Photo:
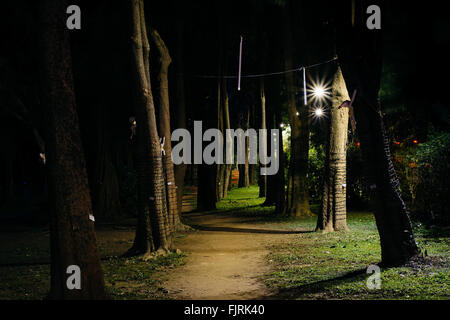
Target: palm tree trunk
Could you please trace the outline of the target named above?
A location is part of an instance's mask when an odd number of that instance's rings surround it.
[[[328,140],[326,144],[326,156],[324,178],[324,187],[322,205],[322,209],[318,217],[317,230],[327,231],[338,231],[347,230],[346,217],[346,150],[348,127],[348,108],[341,105],[350,99],[340,67],[337,68],[332,85],[332,92],[330,116],[330,128]]]

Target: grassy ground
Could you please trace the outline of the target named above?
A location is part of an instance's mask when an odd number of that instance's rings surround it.
[[[379,264],[381,257],[379,238],[373,215],[367,212],[349,212],[348,217],[349,232],[325,233],[307,232],[291,237],[285,242],[270,248],[271,253],[266,259],[273,267],[273,271],[262,279],[269,288],[279,292],[275,297],[289,299],[450,299],[450,234],[449,230],[427,229],[419,224],[414,225],[416,241],[421,248],[424,257],[407,266],[397,268],[381,269],[381,289],[368,290],[367,279],[373,274],[367,274],[367,266]],[[218,203],[219,212],[253,218],[265,228],[313,231],[316,223],[316,216],[297,219],[280,216],[273,216],[274,207],[264,207],[260,205],[265,201],[257,197],[257,187],[231,190],[228,198]],[[312,206],[314,212],[319,206]]]
[[[174,268],[183,264],[186,254],[173,254],[145,262],[138,258],[119,258],[133,244],[134,230],[129,230],[109,228],[102,228],[96,232],[98,240],[107,289],[112,299],[167,299],[168,295],[161,285],[167,278],[167,274]],[[0,235],[0,300],[21,299],[29,299],[33,300],[46,298],[50,285],[49,247],[48,232],[28,228],[24,230],[7,233],[3,231]],[[184,235],[177,235],[178,239]]]
[[[294,219],[273,214],[274,208],[261,206],[264,200],[257,197],[257,187],[232,190],[227,198],[218,203],[216,213],[251,218],[251,224],[260,224],[262,228],[300,230],[306,233],[286,235],[286,241],[272,246],[266,262],[272,266],[272,271],[262,279],[267,286],[277,292],[276,298],[289,299],[450,299],[450,234],[448,230],[429,229],[416,225],[415,230],[416,239],[426,256],[424,260],[404,267],[381,270],[381,290],[369,290],[366,285],[369,276],[366,272],[367,267],[380,261],[379,238],[372,215],[364,212],[349,212],[348,217],[349,232],[322,234],[313,232],[317,217]],[[174,254],[151,261],[144,262],[136,258],[117,258],[132,245],[134,229],[118,229],[108,228],[98,230],[97,234],[101,256],[106,258],[102,260],[108,290],[114,299],[165,299],[169,296],[162,288],[162,284],[172,269],[184,263],[185,254]],[[0,266],[0,299],[44,299],[49,287],[50,273],[48,262],[49,258],[48,242],[48,230],[28,228],[6,232],[6,226],[0,234]]]
[[[267,258],[275,265],[275,271],[265,277],[265,281],[268,286],[280,290],[280,297],[302,299],[450,299],[450,239],[435,233],[431,236],[424,230],[416,229],[416,240],[427,253],[426,257],[408,266],[381,270],[381,289],[369,290],[367,286],[368,276],[366,270],[369,265],[376,265],[381,260],[379,239],[372,215],[365,213],[349,213],[348,218],[350,232],[344,232],[324,234],[316,233],[302,234],[289,242],[271,249],[271,255]],[[301,219],[297,225],[303,225]],[[304,223],[309,225],[309,220]]]

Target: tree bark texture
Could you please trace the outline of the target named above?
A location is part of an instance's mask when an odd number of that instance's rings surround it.
[[[166,188],[161,147],[157,129],[155,110],[150,80],[149,55],[150,48],[147,36],[144,12],[144,4],[142,0],[131,0],[133,54],[135,65],[135,71],[138,94],[136,105],[137,135],[137,158],[138,212],[138,222],[134,244],[127,254],[143,254],[146,259],[152,251],[159,250],[166,251],[171,249],[171,241],[169,220],[166,202]]]
[[[171,143],[170,112],[168,78],[168,69],[172,61],[168,49],[160,35],[155,29],[151,29],[150,32],[152,40],[158,52],[159,58],[159,69],[157,75],[159,98],[159,127],[161,136],[164,140],[164,154],[163,161],[167,200],[167,206],[170,228],[172,232],[177,229],[180,223],[180,217],[177,208],[177,194],[174,170],[171,154],[172,150]]]
[[[42,50],[43,100],[45,105],[46,127],[46,148],[47,168],[49,187],[49,197],[51,204],[50,238],[51,244],[51,286],[49,298],[56,299],[103,299],[107,297],[104,285],[104,279],[94,228],[93,215],[84,155],[78,121],[73,83],[71,55],[68,31],[65,27],[65,11],[68,5],[63,1],[53,1],[49,0],[42,3],[41,11],[42,32]],[[67,268],[72,265],[77,265],[81,272],[81,289],[69,290],[66,283],[68,277]]]
[[[322,205],[321,211],[318,217],[317,230],[327,231],[340,231],[347,230],[346,217],[346,156],[348,128],[348,107],[342,107],[344,102],[350,100],[340,67],[338,67],[333,80],[331,92],[330,121],[330,128],[326,150],[326,154],[324,178],[324,187]]]

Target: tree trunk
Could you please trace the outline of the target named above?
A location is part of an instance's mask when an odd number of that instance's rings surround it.
[[[104,107],[104,103],[97,106],[97,113],[96,117],[97,121],[97,140],[94,171],[91,173],[93,192],[92,191],[93,205],[95,215],[104,219],[114,219],[118,217],[121,211],[119,191],[119,183],[116,169],[112,161],[110,149],[110,140],[108,137],[108,125],[103,113],[107,112]]]
[[[132,34],[136,81],[138,89],[138,99],[136,107],[137,134],[136,138],[137,148],[137,158],[138,211],[138,223],[133,247],[128,251],[127,255],[143,254],[145,259],[150,258],[150,253],[156,249],[166,252],[171,248],[170,228],[166,203],[166,189],[163,168],[162,152],[158,135],[154,103],[151,88],[149,62],[149,46],[146,29],[143,0],[131,0],[132,12]]]
[[[291,129],[291,155],[289,171],[289,184],[287,200],[286,214],[297,217],[304,216],[310,216],[311,214],[309,203],[309,196],[307,179],[308,157],[309,146],[308,107],[307,105],[297,108],[295,95],[294,74],[291,72],[285,74],[286,86],[288,101],[288,112]],[[284,27],[283,38],[284,42],[285,68],[289,70],[293,68],[293,42],[291,30],[290,15],[290,11],[288,5],[284,9]]]
[[[339,7],[335,11],[339,13],[337,39],[337,51],[345,81],[350,92],[357,88],[357,94],[354,104],[354,112],[357,124],[357,129],[365,165],[365,174],[370,187],[370,197],[380,238],[382,263],[387,266],[399,265],[405,263],[419,252],[414,238],[409,215],[402,198],[397,177],[392,163],[388,139],[385,132],[379,97],[382,64],[381,43],[381,30],[368,30],[365,24],[365,19],[358,18],[352,28],[350,16],[346,15],[348,7]],[[370,2],[364,0],[356,4],[357,17],[364,17],[367,6],[373,4],[378,4],[383,9],[382,2],[378,1]]]
[[[51,207],[50,237],[51,241],[51,286],[49,297],[53,299],[103,299],[107,297],[94,228],[93,215],[85,162],[77,116],[71,64],[71,56],[68,30],[64,28],[66,16],[65,11],[67,6],[65,1],[44,1],[42,7],[42,58],[43,90],[46,119],[46,154]],[[66,283],[68,277],[67,268],[72,265],[79,266],[81,273],[81,289],[69,290]]]
[[[272,182],[273,186],[273,190],[275,194],[273,198],[275,202],[276,212],[278,214],[282,214],[285,209],[286,200],[285,183],[285,156],[283,148],[283,141],[282,136],[280,133],[279,142],[279,150],[278,148],[277,153],[279,164],[279,170],[273,178]],[[273,88],[275,88],[268,99],[272,99],[272,102],[269,101],[271,105],[273,112],[275,121],[272,124],[271,128],[278,129],[278,125],[282,122],[281,111],[282,107],[280,98],[280,84],[278,81],[274,82]]]
[[[164,152],[163,163],[164,169],[167,200],[167,207],[169,220],[170,230],[173,231],[177,230],[180,224],[180,217],[177,208],[177,194],[175,177],[174,172],[174,167],[171,155],[172,150],[171,145],[170,111],[168,84],[168,69],[172,61],[167,47],[157,31],[154,29],[150,30],[151,38],[157,49],[159,54],[159,63],[160,61],[157,77],[159,88],[159,127],[161,135],[164,140]]]
[[[205,163],[199,164],[198,175],[198,182],[197,205],[198,209],[203,211],[214,210],[216,209],[216,200],[217,192],[216,194],[217,178],[217,164],[213,164],[209,165]],[[211,110],[217,110],[213,105],[213,100],[212,98],[214,90],[211,85],[205,89],[206,97],[203,106],[203,114],[205,115],[203,123],[205,131],[210,128],[215,128],[217,121],[217,117],[216,112],[212,112]]]
[[[245,162],[244,164],[240,164],[238,165],[239,173],[239,178],[238,187],[240,188],[245,187],[249,187],[250,183],[249,182],[249,137],[245,135],[245,146],[244,144],[245,150],[244,154],[245,158]],[[242,129],[245,131],[249,128],[249,117],[250,113],[248,109],[246,115],[244,115],[245,119],[244,125]]]
[[[176,119],[177,128],[187,128],[186,119],[186,110],[184,77],[183,75],[184,71],[183,62],[183,21],[179,20],[177,27],[177,46],[175,64],[177,72],[176,83],[176,109],[172,109]],[[187,164],[175,165],[175,176],[177,196],[177,210],[179,217],[181,217],[182,211],[182,205]]]
[[[225,78],[222,82],[222,96],[223,102],[224,124],[224,132],[226,132],[226,130],[231,128],[230,122],[229,105],[229,100],[227,88],[226,79]],[[225,168],[224,176],[223,191],[223,195],[224,199],[227,196],[229,188],[231,185],[231,179],[232,165],[230,164],[226,164],[226,162],[224,166]],[[225,146],[226,148],[226,144],[225,142]],[[226,135],[223,136],[226,137]]]
[[[319,215],[316,230],[329,231],[340,231],[347,230],[346,217],[346,150],[348,127],[348,107],[342,107],[343,102],[350,100],[340,67],[338,67],[333,80],[330,116],[330,128],[328,140],[326,148],[326,156],[324,178],[324,190],[321,211]]]
[[[217,201],[219,201],[224,198],[225,191],[223,186],[225,181],[226,167],[225,160],[223,164],[218,164],[218,170],[217,193]],[[222,136],[225,137],[226,133],[224,129],[223,108],[223,99],[221,98],[221,94],[219,94],[218,97],[218,118],[219,116],[218,123],[218,129],[222,132]],[[218,91],[220,92],[221,85],[221,81],[218,81]],[[225,154],[225,145],[223,150],[223,154]]]
[[[260,83],[260,100],[261,110],[260,108],[261,114],[261,129],[263,130],[267,129],[266,118],[266,101],[264,84],[264,80],[265,79],[261,78]],[[258,178],[259,186],[259,197],[262,198],[267,196],[267,175],[263,175],[259,174],[259,180]],[[267,153],[268,143],[267,143],[266,143],[261,151],[263,155],[267,155]],[[262,164],[259,166],[263,167],[266,165]],[[266,135],[266,141],[268,142],[268,138]]]
[[[279,170],[276,175],[274,180],[276,197],[275,195],[275,213],[282,214],[285,210],[286,203],[285,180],[285,156],[283,146],[283,142],[282,135],[280,135],[279,144]],[[281,107],[276,109],[276,123],[281,123]]]

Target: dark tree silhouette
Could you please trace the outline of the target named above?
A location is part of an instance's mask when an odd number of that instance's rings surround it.
[[[289,168],[288,184],[286,214],[293,216],[307,216],[311,215],[309,203],[309,196],[307,179],[309,136],[308,105],[297,108],[295,93],[294,74],[290,72],[285,74],[289,120],[291,127],[291,156]],[[291,70],[294,66],[294,52],[291,18],[291,2],[287,1],[283,11],[283,36],[284,48],[285,70]]]
[[[51,213],[50,231],[51,235],[51,288],[49,297],[53,299],[101,299],[106,298],[103,276],[94,228],[93,215],[84,156],[79,128],[73,83],[71,54],[68,31],[65,27],[65,12],[67,5],[66,1],[48,0],[41,3],[41,21],[42,25],[41,36],[42,53],[43,99],[45,105],[46,123],[46,153]],[[67,268],[72,265],[77,265],[81,272],[81,289],[69,290],[66,284],[67,278]]]
[[[376,4],[383,8],[383,1],[358,1],[355,10],[354,25],[352,26],[350,14],[350,0],[343,6],[339,6],[335,12],[339,14],[337,26],[337,52],[345,81],[350,92],[357,88],[357,94],[354,104],[354,112],[356,120],[356,129],[359,137],[365,165],[365,173],[370,189],[371,204],[375,214],[376,222],[380,237],[382,256],[382,262],[386,265],[398,265],[407,261],[418,253],[408,212],[399,189],[399,183],[392,163],[388,139],[385,130],[379,97],[382,63],[381,38],[382,30],[369,30],[366,25],[367,14],[364,12],[369,5]]]

